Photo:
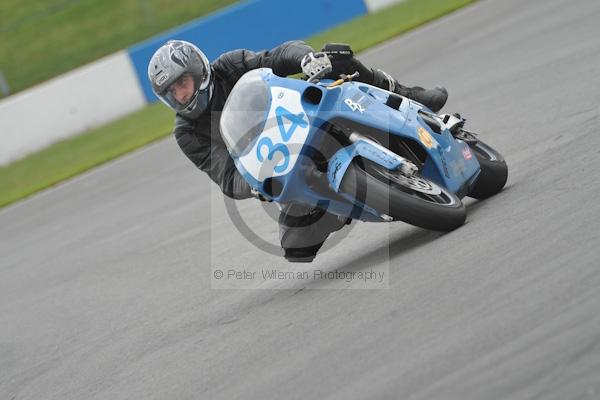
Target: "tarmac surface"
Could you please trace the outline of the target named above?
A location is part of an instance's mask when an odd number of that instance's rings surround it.
[[[356,222],[333,235],[328,246],[311,265],[290,266],[278,255],[266,253],[249,243],[231,221],[219,190],[182,155],[171,137],[0,211],[0,399],[389,399],[600,399],[600,128],[600,2],[593,0],[484,0],[362,54],[364,64],[377,66],[410,85],[445,85],[451,94],[445,112],[460,112],[469,119],[467,125],[504,155],[510,168],[507,189],[487,201],[466,200],[469,216],[464,227],[444,235],[401,224],[371,224]],[[325,274],[340,272],[383,272],[383,283],[358,281],[343,290],[346,280],[243,279],[244,273],[263,269]],[[239,213],[253,232],[276,245],[277,226],[254,199],[236,203]],[[235,284],[247,289],[217,289]]]

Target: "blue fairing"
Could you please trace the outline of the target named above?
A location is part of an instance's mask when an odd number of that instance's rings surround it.
[[[397,110],[385,104],[390,92],[363,83],[351,82],[329,89],[324,86],[330,82],[322,81],[317,85],[302,80],[278,77],[269,68],[251,72],[242,78],[230,96],[245,99],[249,97],[243,91],[262,91],[264,98],[252,106],[260,122],[252,122],[252,129],[242,126],[250,118],[236,107],[226,104],[221,123],[221,130],[238,169],[251,186],[280,203],[298,202],[314,206],[326,207],[329,212],[373,221],[382,220],[377,212],[337,192],[346,169],[355,156],[368,158],[390,169],[397,168],[400,163],[395,155],[359,140],[340,150],[330,158],[327,180],[329,192],[309,185],[309,177],[315,170],[313,155],[318,149],[327,133],[322,128],[333,121],[347,121],[411,140],[420,145],[427,155],[421,175],[453,191],[460,197],[464,196],[479,172],[480,165],[465,143],[455,139],[435,114],[419,103],[404,98]],[[423,117],[438,121],[438,133],[425,121]],[[239,143],[245,144],[243,149],[236,147]]]

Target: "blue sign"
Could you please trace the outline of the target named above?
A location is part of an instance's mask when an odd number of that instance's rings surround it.
[[[258,51],[272,48],[286,41],[306,38],[346,21],[368,13],[363,0],[305,0],[301,2],[278,0],[251,0],[241,2],[205,17],[191,22],[145,41],[128,49],[135,70],[147,101],[152,102],[157,100],[152,91],[147,76],[147,69],[150,58],[157,49],[168,40],[177,39],[189,41],[195,44],[212,60],[227,51],[242,48]]]

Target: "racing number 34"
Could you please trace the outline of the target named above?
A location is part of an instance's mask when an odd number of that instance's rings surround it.
[[[304,119],[304,113],[294,114],[288,110],[281,106],[278,106],[275,111],[278,128],[283,142],[275,145],[269,137],[262,137],[257,146],[257,157],[260,162],[265,161],[261,151],[265,146],[267,149],[267,159],[272,160],[275,154],[279,152],[282,156],[282,162],[278,163],[274,168],[274,171],[278,173],[285,171],[288,166],[290,158],[290,153],[289,149],[284,143],[288,143],[297,127],[305,128],[308,124]],[[292,123],[287,129],[284,123],[284,118]]]

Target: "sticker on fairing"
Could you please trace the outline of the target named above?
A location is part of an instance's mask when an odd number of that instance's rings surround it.
[[[298,159],[299,154],[307,138],[309,131],[309,120],[302,106],[300,92],[282,87],[271,87],[271,105],[263,131],[256,141],[252,149],[238,159],[249,175],[258,181],[263,181],[268,178],[287,174],[292,170]]]
[[[435,140],[427,130],[419,126],[418,131],[418,135],[420,140],[423,144],[425,146],[430,149],[436,146],[437,142]]]
[[[470,147],[466,147],[462,149],[462,154],[465,159],[466,160],[470,160],[472,157],[472,153],[469,148]]]
[[[344,102],[351,110],[355,112],[358,111],[362,114],[365,112],[365,109],[360,103],[356,102],[349,98],[348,98],[344,100]]]

